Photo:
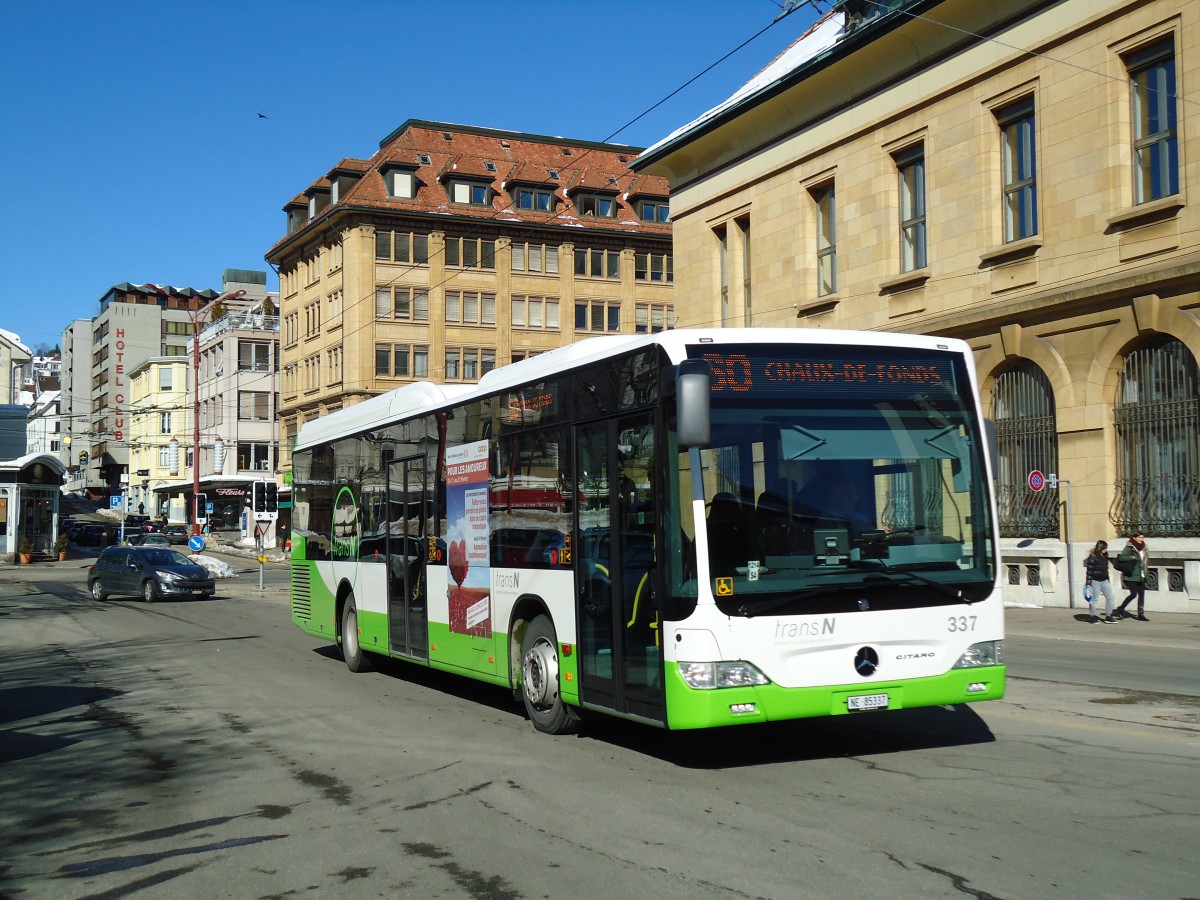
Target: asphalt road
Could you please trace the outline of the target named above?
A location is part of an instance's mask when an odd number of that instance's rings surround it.
[[[270,566],[261,592],[254,562],[232,560],[239,572],[212,601],[95,603],[83,591],[81,565],[57,564],[37,572],[0,568],[0,895],[28,897],[278,897],[303,895],[504,898],[617,897],[1179,897],[1199,894],[1194,856],[1200,795],[1200,691],[1195,680],[1200,628],[1185,615],[1099,628],[1076,622],[1061,610],[1011,610],[1009,623],[1010,692],[1003,701],[966,708],[905,711],[712,732],[667,734],[614,720],[594,722],[582,736],[554,738],[536,733],[503,690],[395,663],[369,675],[350,675],[333,647],[310,639],[288,622],[285,566]]]

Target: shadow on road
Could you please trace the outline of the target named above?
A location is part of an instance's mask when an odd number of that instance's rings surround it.
[[[722,728],[703,731],[670,731],[593,712],[586,713],[583,727],[577,739],[600,741],[657,758],[683,768],[724,769],[817,759],[844,758],[994,742],[995,736],[972,706],[958,706],[875,712]],[[523,706],[502,688],[394,659],[372,657],[376,672],[522,719],[526,718]],[[336,665],[343,665],[338,645],[323,645],[313,650]]]

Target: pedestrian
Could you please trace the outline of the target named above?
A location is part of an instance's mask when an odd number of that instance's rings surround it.
[[[1114,564],[1122,574],[1122,586],[1130,592],[1115,612],[1119,618],[1133,618],[1139,621],[1149,621],[1145,613],[1145,577],[1148,555],[1144,534],[1140,531],[1134,533],[1129,539],[1127,546],[1122,550]],[[1126,610],[1133,599],[1137,599],[1137,616],[1131,616]]]
[[[1114,624],[1119,620],[1113,616],[1114,596],[1110,579],[1108,551],[1108,544],[1100,539],[1085,560],[1085,567],[1087,582],[1090,593],[1087,599],[1090,611],[1090,622],[1094,624],[1102,621],[1107,624]],[[1099,593],[1103,593],[1106,600],[1106,614],[1102,620],[1097,615],[1096,602]]]

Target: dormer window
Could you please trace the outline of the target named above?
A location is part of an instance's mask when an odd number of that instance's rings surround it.
[[[609,218],[615,218],[617,206],[615,196],[609,194],[581,192],[575,196],[575,204],[579,215]]]
[[[330,204],[330,192],[327,190],[313,191],[308,198],[308,219],[314,218],[327,208]]]
[[[638,204],[639,217],[642,221],[665,223],[670,221],[668,200],[658,199],[643,199]]]
[[[432,163],[430,155],[422,153],[417,156],[419,163],[423,165],[431,165]]]
[[[490,206],[492,202],[492,189],[487,183],[462,180],[451,180],[447,185],[447,191],[451,202],[471,205]]]
[[[518,187],[515,192],[516,208],[521,209],[548,212],[553,212],[555,208],[555,195],[553,189],[546,187]]]
[[[417,194],[417,181],[415,171],[410,168],[390,168],[382,172],[388,196],[397,199],[415,199]]]

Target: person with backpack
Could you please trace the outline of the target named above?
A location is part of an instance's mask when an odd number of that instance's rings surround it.
[[[1113,565],[1122,575],[1122,586],[1130,592],[1117,609],[1115,614],[1119,618],[1133,618],[1139,621],[1149,621],[1144,612],[1145,594],[1145,575],[1148,556],[1144,533],[1136,532],[1130,537],[1127,545],[1121,552]],[[1125,609],[1136,597],[1137,603],[1137,615],[1132,617]]]
[[[1089,591],[1087,598],[1090,611],[1090,622],[1094,624],[1102,621],[1107,624],[1113,624],[1119,620],[1113,616],[1114,596],[1109,575],[1109,561],[1106,541],[1101,540],[1097,542],[1085,561],[1086,578]],[[1106,614],[1102,620],[1097,616],[1096,602],[1099,593],[1103,593],[1106,599]]]

